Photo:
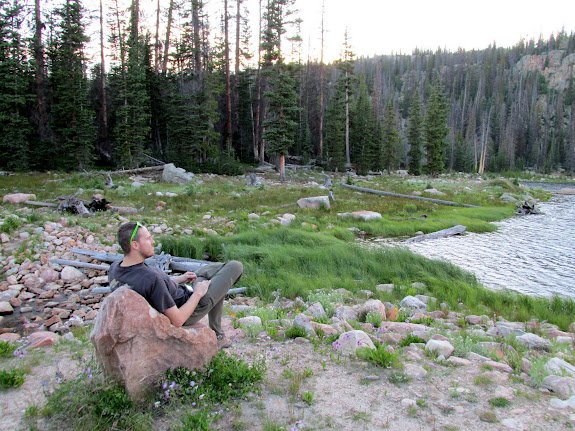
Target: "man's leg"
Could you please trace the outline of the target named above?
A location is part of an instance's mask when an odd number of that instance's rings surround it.
[[[191,316],[185,323],[185,325],[190,325],[195,323],[202,319],[207,313],[209,317],[209,327],[214,330],[218,336],[223,335],[223,331],[221,327],[221,320],[223,309],[223,304],[224,298],[229,289],[240,279],[243,269],[243,265],[238,261],[231,261],[221,265],[221,264],[208,265],[197,272],[198,278],[195,283],[204,279],[209,279],[205,276],[211,276],[211,282],[207,293],[201,300]],[[220,269],[215,266],[220,265]]]

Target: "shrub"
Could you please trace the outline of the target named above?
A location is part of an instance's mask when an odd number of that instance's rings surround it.
[[[183,367],[179,367],[173,370],[168,370],[162,382],[161,381],[164,400],[180,399],[190,403],[197,403],[201,400],[216,403],[226,402],[233,398],[243,398],[248,392],[259,391],[254,385],[263,380],[266,368],[265,362],[255,362],[251,367],[242,359],[234,355],[229,356],[224,352],[220,351],[203,370],[189,370]]]
[[[425,343],[425,340],[420,337],[412,335],[413,334],[408,334],[406,337],[401,339],[400,343],[399,343],[401,347],[405,347],[408,346],[413,343]]]
[[[13,356],[15,349],[16,351],[16,346],[13,344],[9,342],[5,341],[0,341],[0,357],[9,357]]]
[[[365,318],[365,322],[368,323],[373,324],[375,328],[376,327],[380,327],[383,320],[383,316],[379,313],[371,311],[366,314]]]
[[[300,337],[305,338],[308,336],[306,330],[300,327],[292,326],[294,327],[288,328],[285,332],[285,337],[294,339]]]
[[[384,347],[380,345],[373,349],[366,347],[361,348],[357,350],[357,355],[361,358],[373,363],[379,366],[387,368],[397,365],[398,361],[397,354],[386,351]]]
[[[23,370],[14,368],[10,370],[0,370],[0,389],[4,390],[5,389],[21,386],[25,381],[24,372]]]
[[[489,399],[489,402],[492,407],[498,407],[502,408],[507,407],[511,405],[511,402],[507,399],[503,397],[497,397]]]
[[[8,216],[3,222],[1,226],[0,224],[0,232],[4,232],[8,234],[12,232],[20,227],[22,223],[20,219],[18,217],[14,216]]]

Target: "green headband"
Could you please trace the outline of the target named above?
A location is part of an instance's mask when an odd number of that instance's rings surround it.
[[[130,239],[130,247],[132,243],[134,238],[135,237],[139,227],[144,227],[140,222],[136,222],[136,225]]]

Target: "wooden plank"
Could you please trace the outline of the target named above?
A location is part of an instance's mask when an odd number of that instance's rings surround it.
[[[111,265],[101,265],[82,262],[77,261],[73,261],[61,259],[50,259],[49,261],[53,263],[56,263],[62,265],[75,266],[73,267],[84,268],[102,270],[108,270],[110,266]]]

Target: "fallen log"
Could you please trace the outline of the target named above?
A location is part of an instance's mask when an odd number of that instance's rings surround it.
[[[80,268],[84,268],[102,270],[108,270],[110,266],[111,265],[101,265],[82,262],[77,261],[73,261],[62,259],[50,259],[49,262],[54,263],[56,263],[62,265],[72,266]]]
[[[160,266],[169,257],[169,268],[174,271],[182,272],[191,271],[193,272],[212,262],[180,257],[175,257],[167,255],[156,255],[145,260],[147,264],[154,266]],[[74,247],[70,250],[74,253],[89,256],[94,259],[106,262],[112,262],[121,261],[123,258],[123,254],[105,252],[105,253],[82,249]]]
[[[57,208],[58,206],[58,204],[44,202],[38,201],[25,200],[27,201],[24,201],[24,204],[30,205],[37,206],[52,208]]]
[[[467,207],[479,208],[479,206],[468,204],[459,203],[455,202],[417,196],[406,195],[389,192],[370,189],[351,185],[343,183],[339,183],[341,186],[355,190],[368,193],[385,196],[390,196],[395,197],[426,201],[444,205]]]
[[[152,171],[157,170],[162,170],[164,169],[164,165],[159,165],[157,166],[147,167],[122,170],[113,171],[110,173],[115,174],[126,174],[144,172]]]
[[[410,243],[419,242],[427,240],[436,239],[457,235],[466,231],[466,227],[462,225],[457,225],[453,227],[424,235],[417,236],[403,241],[405,243]]]

